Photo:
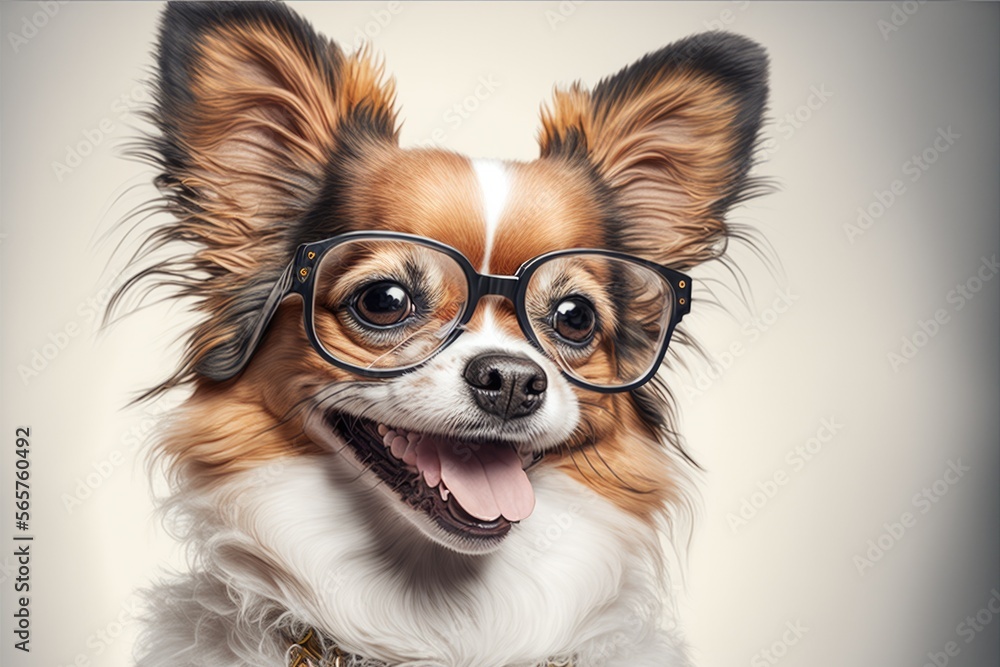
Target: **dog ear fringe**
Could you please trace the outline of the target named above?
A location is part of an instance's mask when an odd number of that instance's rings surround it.
[[[282,4],[270,2],[177,2],[168,4],[161,21],[154,79],[154,105],[145,115],[157,132],[140,140],[129,154],[157,168],[160,198],[143,211],[169,213],[170,221],[151,230],[132,266],[143,265],[114,295],[109,310],[121,303],[125,294],[144,286],[140,301],[158,287],[173,288],[169,298],[188,298],[202,318],[190,333],[182,363],[173,376],[138,399],[144,400],[200,378],[219,381],[231,375],[234,360],[242,357],[273,287],[301,241],[303,223],[323,190],[328,170],[344,139],[396,143],[398,139],[393,83],[384,81],[381,66],[364,50],[349,56]]]
[[[768,96],[768,60],[763,47],[744,37],[723,31],[693,35],[646,56],[587,91],[578,83],[565,90],[557,90],[550,106],[543,109],[539,140],[542,158],[587,160],[614,192],[623,217],[617,231],[623,249],[682,270],[724,254],[728,233],[724,215],[733,205],[769,190],[763,182],[748,177]]]

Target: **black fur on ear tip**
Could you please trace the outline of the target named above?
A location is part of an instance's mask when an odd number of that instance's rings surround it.
[[[730,32],[715,31],[695,34],[672,43],[639,59],[616,74],[601,81],[594,89],[595,99],[611,99],[625,95],[632,90],[643,89],[663,76],[691,70],[701,73],[732,88],[740,97],[749,96],[761,101],[766,100],[769,60],[766,50],[758,43],[745,36]]]
[[[198,0],[194,1],[172,1],[167,3],[162,15],[159,35],[161,48],[167,44],[167,37],[182,46],[191,38],[220,26],[229,25],[250,26],[269,25],[287,33],[307,44],[316,41],[317,35],[311,23],[296,13],[285,4],[272,0],[244,1],[220,0]]]
[[[693,72],[719,84],[729,91],[737,105],[732,124],[736,138],[735,155],[742,157],[744,173],[750,166],[748,158],[754,147],[768,100],[768,82],[769,58],[763,46],[746,36],[726,31],[712,31],[695,34],[672,43],[639,59],[616,74],[602,80],[593,90],[593,102],[598,113],[607,113],[621,100],[642,93],[665,79],[687,72]]]
[[[769,58],[763,46],[747,37],[732,32],[709,32],[695,35],[688,38],[695,47],[684,47],[692,49],[691,67],[728,86],[739,102],[739,115],[736,125],[751,124],[755,133],[767,104],[769,91],[768,86]]]
[[[665,49],[673,60],[675,68],[687,65],[710,74],[714,74],[720,79],[733,82],[762,82],[766,80],[769,61],[767,53],[763,46],[748,37],[736,33],[721,31],[714,31],[695,34],[669,45]]]
[[[156,50],[159,75],[159,102],[161,107],[181,108],[194,102],[190,88],[190,76],[195,59],[198,55],[198,45],[207,32],[223,26],[254,26],[267,25],[291,37],[293,42],[302,46],[314,58],[319,60],[327,42],[314,29],[311,24],[280,2],[265,0],[253,2],[228,1],[214,1],[168,2],[161,17]]]
[[[163,13],[162,26],[164,30],[179,29],[186,29],[191,32],[198,32],[220,24],[248,24],[268,22],[278,25],[307,24],[283,3],[271,0],[248,1],[216,0],[174,1],[168,2]]]

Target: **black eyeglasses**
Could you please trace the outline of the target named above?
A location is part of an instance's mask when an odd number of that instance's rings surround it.
[[[303,297],[305,331],[312,346],[328,363],[367,378],[397,376],[419,367],[458,338],[484,296],[497,296],[511,300],[523,336],[557,364],[571,383],[604,394],[634,389],[652,378],[663,359],[674,327],[690,309],[691,281],[686,275],[642,258],[600,249],[573,249],[550,252],[525,262],[513,276],[480,275],[461,252],[435,240],[403,233],[367,231],[349,233],[298,247],[294,259],[273,288],[249,342],[226,376],[233,376],[245,366],[282,299],[295,292]]]

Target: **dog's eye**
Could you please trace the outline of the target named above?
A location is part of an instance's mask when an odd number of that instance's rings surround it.
[[[379,327],[386,327],[396,325],[407,319],[414,310],[412,299],[406,289],[396,282],[382,281],[370,285],[364,288],[358,293],[353,305],[355,313],[364,323]]]
[[[593,338],[596,327],[596,314],[593,307],[585,298],[574,296],[560,301],[555,307],[552,318],[552,326],[558,336],[567,342],[576,345],[583,345],[589,343]]]

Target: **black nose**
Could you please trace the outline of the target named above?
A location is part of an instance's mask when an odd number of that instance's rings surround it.
[[[536,363],[525,357],[494,353],[487,353],[474,357],[466,366],[464,376],[478,405],[485,411],[505,419],[527,416],[533,413],[542,405],[547,385],[547,378],[543,369]]]

